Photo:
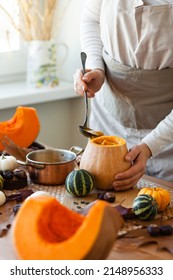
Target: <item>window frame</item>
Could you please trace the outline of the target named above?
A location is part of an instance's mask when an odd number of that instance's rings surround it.
[[[10,80],[13,77],[15,77],[23,75],[26,73],[27,63],[27,44],[24,42],[23,42],[21,38],[20,49],[19,51],[13,51],[2,53],[0,53],[0,66],[1,64],[0,71],[0,81],[6,80]]]
[[[24,42],[21,36],[20,32],[16,32],[19,33],[15,36],[19,36],[19,50],[12,50],[10,51],[8,50],[4,52],[0,52],[0,82],[5,81],[3,80],[7,81],[17,76],[25,73],[26,72],[27,54],[27,46],[26,42]],[[5,20],[9,21],[8,12],[9,12],[7,9],[7,14],[5,11],[4,13],[5,17],[4,18]],[[3,1],[0,2],[3,8]],[[11,32],[15,27],[11,28],[13,29],[10,28]],[[8,21],[7,23],[8,26]],[[3,38],[2,41],[3,43]]]

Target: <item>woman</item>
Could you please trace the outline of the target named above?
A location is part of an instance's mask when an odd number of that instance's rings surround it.
[[[97,130],[101,130],[104,134],[111,135],[117,135],[126,139],[128,146],[131,150],[127,155],[126,160],[133,160],[133,166],[127,171],[116,176],[113,186],[117,190],[127,189],[135,185],[140,178],[145,172],[149,175],[166,179],[167,180],[173,180],[173,146],[172,142],[173,136],[173,114],[172,110],[173,106],[173,37],[169,35],[173,29],[173,0],[136,0],[132,1],[124,0],[86,0],[81,23],[81,41],[82,51],[87,52],[87,73],[83,76],[81,71],[77,71],[74,77],[74,86],[77,93],[83,95],[84,90],[88,92],[88,96],[91,97],[91,106],[90,128]]]

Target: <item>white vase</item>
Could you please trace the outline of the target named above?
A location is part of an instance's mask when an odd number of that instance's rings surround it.
[[[58,75],[57,72],[57,46],[54,41],[50,40],[51,41],[40,41],[34,40],[29,42],[28,47],[28,51],[27,72],[27,83],[28,87],[34,88],[49,87],[54,87],[58,85],[59,81]]]

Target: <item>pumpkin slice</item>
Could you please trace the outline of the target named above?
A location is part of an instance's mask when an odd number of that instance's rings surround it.
[[[31,107],[24,107],[20,106],[18,107],[17,107],[16,111],[12,118],[6,121],[2,122],[0,122],[0,139],[1,139],[5,136],[7,136],[17,145],[21,147],[27,147],[31,145],[34,142],[38,135],[40,130],[40,124],[36,109],[35,109]],[[4,147],[0,141],[0,150],[4,150]]]
[[[101,136],[89,140],[80,161],[80,168],[88,171],[94,177],[95,183],[97,189],[112,189],[112,183],[115,179],[116,174],[127,170],[132,164],[124,159],[128,151],[125,139],[117,136]]]
[[[25,201],[18,212],[14,222],[12,231],[14,247],[20,259],[31,260],[70,260],[93,259],[105,259],[115,241],[118,231],[123,224],[123,220],[118,212],[107,203],[99,200],[90,208],[88,214],[85,216],[75,212],[62,205],[53,197],[39,196]]]

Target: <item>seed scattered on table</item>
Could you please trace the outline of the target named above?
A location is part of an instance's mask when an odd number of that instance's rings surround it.
[[[78,205],[78,202],[74,201],[73,203],[76,205]]]

